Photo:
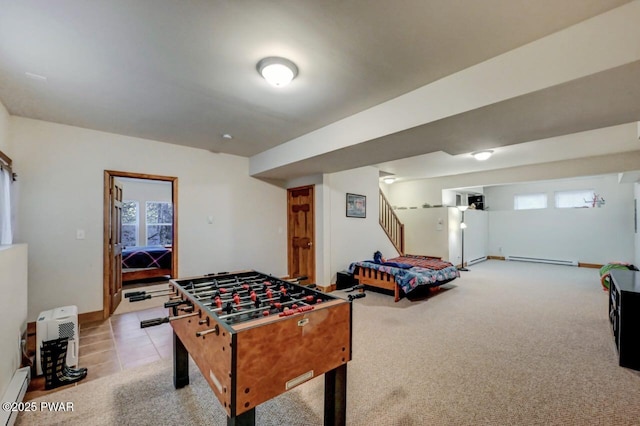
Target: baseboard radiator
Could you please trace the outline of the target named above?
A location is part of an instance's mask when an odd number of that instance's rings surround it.
[[[31,371],[29,366],[16,370],[3,397],[2,402],[5,403],[18,403],[22,401],[29,385],[31,376]],[[19,410],[11,410],[7,411],[3,409],[0,412],[0,425],[12,426],[16,419]]]
[[[482,262],[487,260],[487,258],[488,257],[484,256],[482,257],[481,257],[471,260],[467,262],[464,262],[468,265],[471,265]]]
[[[520,261],[527,262],[544,263],[561,265],[572,266],[578,266],[578,260],[568,260],[552,259],[540,258],[517,256],[505,256],[505,260],[510,261]]]

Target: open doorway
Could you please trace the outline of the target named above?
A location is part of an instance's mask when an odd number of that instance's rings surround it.
[[[178,276],[177,187],[177,178],[173,177],[114,171],[105,171],[104,180],[104,230],[103,317],[108,318],[116,309],[122,299],[123,278],[127,282],[165,276],[173,278]],[[156,193],[146,196],[135,195],[140,193],[141,187]],[[138,258],[149,260],[148,264],[137,264]]]

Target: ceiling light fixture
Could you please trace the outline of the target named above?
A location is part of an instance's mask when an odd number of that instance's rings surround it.
[[[481,151],[474,152],[471,154],[477,161],[482,161],[486,160],[491,157],[494,151],[492,150],[483,150]]]
[[[222,134],[222,138],[225,139],[229,140],[233,139],[233,136],[231,134],[225,133],[226,134]]]
[[[298,74],[298,68],[293,62],[285,58],[277,57],[268,57],[259,61],[256,68],[261,76],[270,84],[277,87],[283,87],[290,83]]]
[[[383,179],[383,182],[386,184],[392,184],[397,179],[393,177],[387,177]]]

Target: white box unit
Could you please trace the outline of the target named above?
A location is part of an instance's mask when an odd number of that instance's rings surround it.
[[[66,362],[67,366],[76,366],[78,362],[79,341],[78,324],[78,315],[77,306],[67,306],[41,312],[36,323],[36,359],[37,375],[43,375],[41,364],[41,349],[42,342],[57,339],[64,337],[68,337],[68,345]]]

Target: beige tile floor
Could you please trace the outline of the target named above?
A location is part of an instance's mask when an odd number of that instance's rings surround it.
[[[132,312],[113,316],[106,320],[82,324],[80,326],[79,366],[88,368],[87,377],[78,383],[83,383],[118,372],[163,359],[172,357],[172,328],[168,323],[146,328],[139,328],[142,320],[168,316],[168,310],[160,307],[136,312]],[[72,384],[51,390],[44,390],[44,376],[33,378],[24,399],[29,400],[77,384]]]

